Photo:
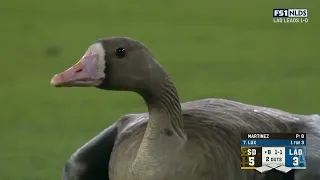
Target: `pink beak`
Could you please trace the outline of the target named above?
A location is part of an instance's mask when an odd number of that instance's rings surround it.
[[[65,71],[61,73],[55,75],[51,80],[51,84],[56,87],[72,87],[76,86],[83,87],[93,86],[97,86],[101,84],[105,76],[103,72],[99,72],[98,59],[98,55],[96,54],[86,54],[80,61]]]

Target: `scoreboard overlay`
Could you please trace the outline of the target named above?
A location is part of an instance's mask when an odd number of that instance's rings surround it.
[[[306,133],[241,133],[241,140],[240,144],[241,148],[241,169],[247,170],[250,169],[254,169],[262,173],[275,169],[284,173],[286,173],[293,169],[306,169]]]

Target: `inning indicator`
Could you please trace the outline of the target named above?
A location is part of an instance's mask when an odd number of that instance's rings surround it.
[[[242,133],[240,145],[241,145],[241,169],[254,169],[260,171],[261,173],[269,171],[273,169],[286,173],[293,169],[306,169],[306,133]]]

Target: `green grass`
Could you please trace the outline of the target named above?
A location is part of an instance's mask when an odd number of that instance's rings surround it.
[[[1,41],[0,50],[1,57],[0,64],[0,144],[0,180],[56,180],[61,178],[62,167],[69,155],[80,146],[123,114],[146,111],[143,102],[137,95],[131,93],[107,92],[92,88],[55,89],[48,84],[52,76],[78,61],[88,47],[94,40],[106,36],[128,36],[140,40],[150,47],[157,58],[168,70],[176,83],[182,102],[208,97],[221,97],[258,105],[270,106],[296,113],[319,113],[320,109],[319,34],[320,21],[319,2],[310,0],[299,2],[287,0],[273,0],[265,1],[249,0],[243,1],[201,0],[197,1],[169,0],[112,1],[98,0],[41,1],[37,0],[22,1],[14,0],[0,2],[0,37]],[[286,7],[309,8],[309,24],[273,24],[271,14],[274,7]],[[59,51],[48,56],[49,49]]]

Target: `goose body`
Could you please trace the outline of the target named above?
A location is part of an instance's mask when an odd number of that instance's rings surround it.
[[[259,133],[270,132],[285,132],[289,133],[296,132],[310,132],[310,135],[320,139],[319,128],[320,116],[315,119],[309,116],[297,115],[275,109],[245,104],[223,99],[203,99],[182,104],[182,115],[184,122],[184,130],[187,135],[188,141],[183,147],[184,151],[182,151],[171,149],[166,149],[161,156],[161,163],[158,162],[152,166],[152,162],[145,160],[143,165],[136,171],[149,174],[140,179],[151,179],[148,175],[152,176],[153,180],[162,179],[172,179],[162,172],[171,172],[173,175],[179,171],[178,175],[173,176],[178,179],[195,180],[210,179],[215,180],[252,180],[265,179],[267,174],[262,174],[255,171],[248,171],[240,170],[240,157],[239,152],[240,132],[255,132]],[[110,162],[110,179],[132,179],[132,170],[130,170],[131,165],[133,164],[146,129],[149,116],[147,112],[139,114],[132,114],[124,116],[117,121],[118,135],[117,135]],[[270,178],[275,180],[279,177],[286,179],[283,174]],[[312,157],[312,153],[308,153],[308,159],[319,158],[319,156]],[[314,150],[314,155],[319,155],[320,150]],[[164,132],[160,136],[170,136]],[[193,131],[196,127],[197,131]],[[125,166],[122,162],[126,162]]]
[[[307,149],[308,169],[295,171],[295,180],[320,180],[320,174],[320,116],[306,116],[294,114],[270,108],[250,105],[223,99],[204,99],[180,104],[177,92],[172,81],[161,66],[155,60],[151,53],[143,44],[129,38],[113,37],[100,40],[91,45],[81,60],[74,66],[66,71],[55,76],[51,82],[54,86],[60,87],[87,86],[94,86],[101,89],[112,90],[133,91],[140,95],[145,100],[149,113],[131,114],[121,117],[118,121],[87,143],[72,155],[65,169],[64,180],[100,180],[109,178],[113,180],[245,180],[260,180],[268,178],[268,173],[261,174],[253,170],[240,170],[240,133],[307,132]],[[274,180],[279,176],[284,180],[293,180],[291,176],[275,174],[269,177]]]

